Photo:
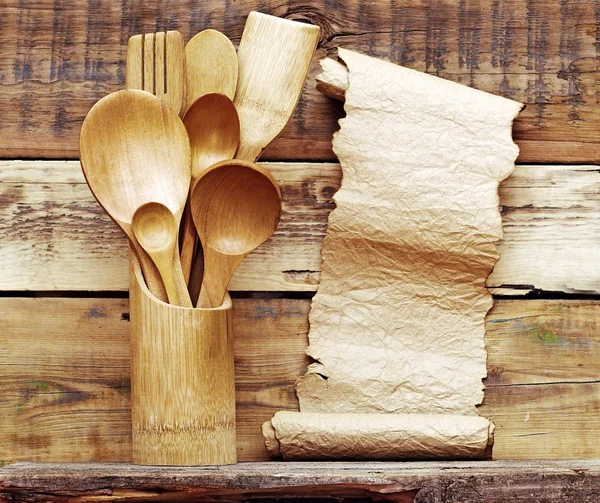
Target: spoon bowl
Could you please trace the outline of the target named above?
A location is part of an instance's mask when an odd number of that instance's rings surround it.
[[[221,93],[233,100],[237,85],[238,77],[238,60],[235,48],[230,40],[222,33],[213,29],[208,29],[202,31],[191,38],[185,47],[186,85],[183,111],[185,112],[201,97],[209,93]]]
[[[193,187],[191,201],[191,209],[195,225],[204,249],[205,267],[199,301],[201,307],[219,307],[223,299],[230,279],[238,265],[248,254],[270,238],[275,231],[281,215],[281,195],[276,181],[266,169],[254,163],[238,160],[219,162],[205,171]]]
[[[141,206],[134,214],[132,224],[134,233],[139,243],[149,255],[161,253],[168,249],[174,248],[176,242],[178,229],[175,219],[169,209],[165,206],[159,203],[150,202]]]
[[[178,235],[178,225],[172,213],[165,205],[155,202],[150,202],[139,207],[133,215],[132,226],[133,233],[140,245],[150,257],[158,269],[166,289],[169,304],[188,307],[192,308],[178,257],[177,239]]]
[[[238,146],[240,131],[240,124],[236,109],[231,99],[221,93],[210,93],[201,97],[190,107],[183,120],[190,140],[192,159],[192,187],[204,170],[213,164],[225,160],[232,159]]]

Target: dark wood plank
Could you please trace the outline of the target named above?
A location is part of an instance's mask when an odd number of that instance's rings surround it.
[[[380,0],[363,2],[357,0],[303,1],[250,0],[245,2],[140,0],[42,0],[35,2],[4,0],[0,6],[0,104],[3,132],[0,142],[0,157],[69,158],[77,157],[77,139],[81,121],[93,103],[105,94],[123,87],[126,38],[137,33],[179,28],[186,40],[201,30],[209,27],[221,30],[238,44],[247,14],[252,9],[283,17],[314,22],[322,28],[322,38],[304,93],[293,119],[264,155],[269,160],[332,160],[331,135],[343,113],[341,105],[319,94],[312,79],[318,72],[317,59],[333,54],[336,46],[353,49],[488,91],[516,99],[529,104],[515,124],[515,136],[521,148],[520,161],[549,162],[600,162],[600,145],[596,138],[599,27],[600,9],[596,1],[532,0],[469,0],[436,2],[432,0]]]
[[[486,347],[488,354],[488,376],[485,382],[486,386],[506,386],[526,384],[542,384],[584,382],[594,382],[600,379],[600,302],[576,300],[561,301],[537,300],[504,301],[496,300],[486,319]]]
[[[288,501],[308,501],[287,498],[310,498],[310,502],[329,501],[378,501],[444,503],[456,502],[469,503],[500,503],[595,502],[600,488],[600,462],[596,460],[582,461],[528,462],[510,461],[481,462],[355,463],[247,463],[218,467],[153,467],[116,464],[18,464],[0,469],[0,497],[12,501],[71,501],[81,503],[103,501],[247,501],[276,502],[284,498]]]
[[[127,462],[131,459],[129,377],[129,343],[128,302],[122,299],[0,298],[0,434],[0,465],[17,461],[56,462],[74,461]],[[481,412],[497,425],[494,453],[495,458],[545,458],[600,457],[600,446],[596,440],[600,434],[600,359],[597,354],[600,343],[600,301],[503,300],[497,302],[488,317],[486,340],[489,352],[485,400]],[[298,410],[294,388],[295,380],[304,373],[309,362],[306,356],[309,300],[277,299],[234,299],[234,330],[235,339],[238,455],[240,461],[268,460],[259,426],[280,409]]]

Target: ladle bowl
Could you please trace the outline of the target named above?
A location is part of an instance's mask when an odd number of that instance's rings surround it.
[[[232,275],[239,264],[247,255],[270,238],[275,231],[281,215],[281,195],[276,181],[266,169],[254,163],[238,160],[231,160],[218,163],[206,170],[196,183],[192,191],[191,208],[193,219],[204,250],[205,262],[204,275],[199,302],[201,307],[218,307],[222,301]]]

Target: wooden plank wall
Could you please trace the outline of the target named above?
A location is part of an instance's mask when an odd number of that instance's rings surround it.
[[[0,56],[0,110],[4,111],[0,156],[5,157],[61,158],[77,156],[77,138],[80,124],[93,102],[124,85],[126,39],[134,33],[179,29],[186,40],[208,26],[222,31],[238,44],[247,13],[252,9],[321,25],[322,37],[310,78],[318,72],[317,60],[332,53],[337,46],[355,49],[529,104],[515,125],[515,135],[522,150],[522,162],[588,162],[600,159],[594,124],[597,114],[597,60],[600,8],[595,0],[560,1],[554,0],[306,0],[195,1],[191,0],[40,0],[35,2],[4,0],[0,6],[2,52]],[[319,95],[310,79],[292,123],[266,153],[268,160],[333,160],[330,137],[342,112],[341,106]]]
[[[499,246],[501,259],[487,283],[497,297],[487,323],[488,375],[482,412],[497,423],[495,458],[600,458],[600,382],[599,377],[600,327],[600,193],[599,146],[596,137],[600,0],[492,0],[260,1],[233,2],[174,0],[4,1],[0,4],[0,122],[0,263],[0,465],[20,461],[130,461],[129,365],[126,248],[123,237],[92,199],[75,160],[79,127],[90,105],[107,93],[123,87],[126,40],[135,33],[178,28],[186,40],[205,27],[217,28],[238,43],[246,16],[251,9],[321,25],[322,38],[301,102],[291,122],[263,156],[281,184],[286,213],[276,237],[247,260],[233,282],[239,445],[240,460],[266,460],[258,425],[278,409],[298,407],[292,384],[309,363],[304,355],[310,299],[319,282],[319,250],[341,173],[331,150],[331,136],[343,112],[342,105],[320,95],[313,86],[319,57],[331,56],[340,45],[527,103],[513,130],[521,152],[516,172],[500,187],[505,235]]]

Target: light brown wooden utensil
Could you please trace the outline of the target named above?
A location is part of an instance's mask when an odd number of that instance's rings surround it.
[[[101,205],[127,235],[140,261],[149,288],[160,300],[166,300],[165,290],[156,267],[136,239],[131,226],[134,212],[142,205],[149,202],[158,202],[168,207],[179,224],[188,193],[191,176],[191,155],[188,137],[184,125],[172,108],[156,97],[146,92],[137,90],[123,90],[108,95],[94,105],[83,122],[79,144],[80,158],[84,174],[93,194]]]
[[[193,104],[184,117],[184,122],[190,141],[192,156],[192,187],[201,175],[208,167],[217,162],[234,158],[239,141],[239,122],[236,110],[230,98],[222,94],[210,93],[201,97]],[[197,236],[188,203],[182,224],[181,260],[184,276],[191,286],[190,290],[192,298],[196,298],[202,278],[202,266],[203,262],[201,256],[194,266],[192,279],[190,275],[192,271],[192,262],[195,255]]]
[[[211,29],[207,29],[194,36],[185,47],[186,75],[185,98],[183,108],[183,114],[195,103],[198,98],[210,93],[221,93],[233,101],[238,77],[238,61],[234,46],[226,36],[218,31]]]
[[[178,114],[183,113],[182,107],[184,98],[185,73],[183,36],[177,31],[163,32],[131,36],[128,42],[126,62],[126,88],[144,90],[159,97],[171,106]]]
[[[235,158],[254,161],[260,156],[262,151],[282,130],[291,116],[303,88],[319,37],[320,29],[316,26],[288,20],[252,11],[248,16],[238,51],[239,73],[237,89],[234,101],[240,120],[240,144]]]
[[[207,169],[199,178],[192,190],[191,209],[195,225],[204,249],[204,275],[199,300],[199,307],[219,307],[223,301],[229,281],[240,262],[251,252],[267,240],[275,232],[281,213],[281,195],[276,182],[268,171],[257,164],[238,160],[230,160],[218,163]]]
[[[193,307],[188,293],[177,252],[177,242],[179,230],[175,217],[167,207],[160,203],[150,202],[139,207],[134,213],[132,223],[132,229],[135,236],[140,245],[150,257],[158,269],[165,286],[169,303],[176,306]]]

